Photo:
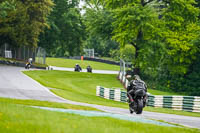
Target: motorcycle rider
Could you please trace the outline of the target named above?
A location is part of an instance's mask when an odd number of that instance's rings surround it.
[[[134,102],[133,103],[134,99],[134,94],[136,90],[136,87],[138,83],[139,82],[143,84],[143,89],[144,87],[145,92],[147,92],[147,87],[144,81],[140,79],[139,75],[134,75],[133,78],[133,80],[131,80],[129,86],[127,88],[127,95],[129,99],[129,104],[133,104]],[[146,96],[145,94],[144,99],[145,97],[144,102],[144,106],[145,106],[147,98],[147,94]]]
[[[32,63],[33,59],[31,58],[29,58],[26,64],[25,68],[29,69],[32,65]]]
[[[76,64],[75,67],[75,71],[79,71],[78,72],[82,71],[82,68],[78,65],[80,64]]]
[[[89,64],[87,67],[87,72],[92,72],[92,68]]]
[[[32,64],[32,60],[34,59],[30,58],[29,57],[28,61],[31,66]]]

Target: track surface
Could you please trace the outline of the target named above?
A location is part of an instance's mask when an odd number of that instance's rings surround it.
[[[101,70],[92,70],[92,73],[96,73],[107,74],[119,74],[119,72],[117,71]],[[74,68],[70,68],[60,67],[52,66],[50,67],[54,70],[58,70],[69,71],[74,71]],[[87,70],[86,69],[82,69],[82,72],[87,72]]]
[[[142,115],[130,115],[128,110],[120,108],[97,105],[84,103],[76,102],[64,99],[58,96],[57,96],[51,92],[45,87],[39,84],[39,83],[25,75],[21,72],[25,68],[9,66],[1,65],[0,66],[0,97],[4,97],[20,99],[30,99],[48,101],[64,103],[68,103],[78,105],[94,107],[103,111],[105,111],[111,113],[115,113],[124,115],[128,115],[131,117],[144,118],[160,120],[163,120],[167,122],[170,122],[182,125],[189,127],[198,128],[200,129],[200,117],[178,116],[180,115],[167,114],[151,112],[144,111]]]

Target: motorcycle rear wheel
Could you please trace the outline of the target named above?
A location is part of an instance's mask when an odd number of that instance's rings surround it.
[[[141,114],[143,110],[143,100],[142,99],[138,99],[137,103],[138,101],[137,106],[137,108],[135,112],[137,113],[135,114]]]

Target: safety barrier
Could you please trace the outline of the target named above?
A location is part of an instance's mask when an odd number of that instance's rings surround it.
[[[166,108],[170,108],[174,110],[182,110],[192,112],[199,112],[200,114],[200,97],[192,96],[167,96],[153,95],[149,95],[148,97],[148,101],[147,106],[158,107]],[[126,91],[124,91],[120,89],[114,89],[106,88],[99,86],[97,86],[96,89],[96,95],[102,97],[106,99],[110,99],[115,101],[126,102],[127,102],[127,95]]]
[[[127,100],[126,92],[125,91],[121,91],[121,89],[114,89],[106,88],[98,86],[96,88],[96,96],[98,96],[102,97],[106,99],[110,99],[115,101],[126,102]]]
[[[124,74],[121,72],[120,71],[118,76],[120,76],[118,78],[124,86],[126,89],[128,87],[129,83],[129,82],[126,78]]]

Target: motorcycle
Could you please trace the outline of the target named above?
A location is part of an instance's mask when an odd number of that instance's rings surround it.
[[[28,61],[25,66],[25,69],[30,69],[31,67],[31,65]]]
[[[142,114],[143,109],[145,106],[147,102],[147,94],[143,89],[139,89],[135,91],[133,99],[134,99],[132,103],[129,103],[129,108],[131,115],[134,111],[136,114]]]
[[[92,72],[92,68],[91,67],[87,67],[87,72],[93,73]]]
[[[74,71],[81,72],[79,71],[83,71],[82,70],[80,66],[76,66],[74,69]]]

